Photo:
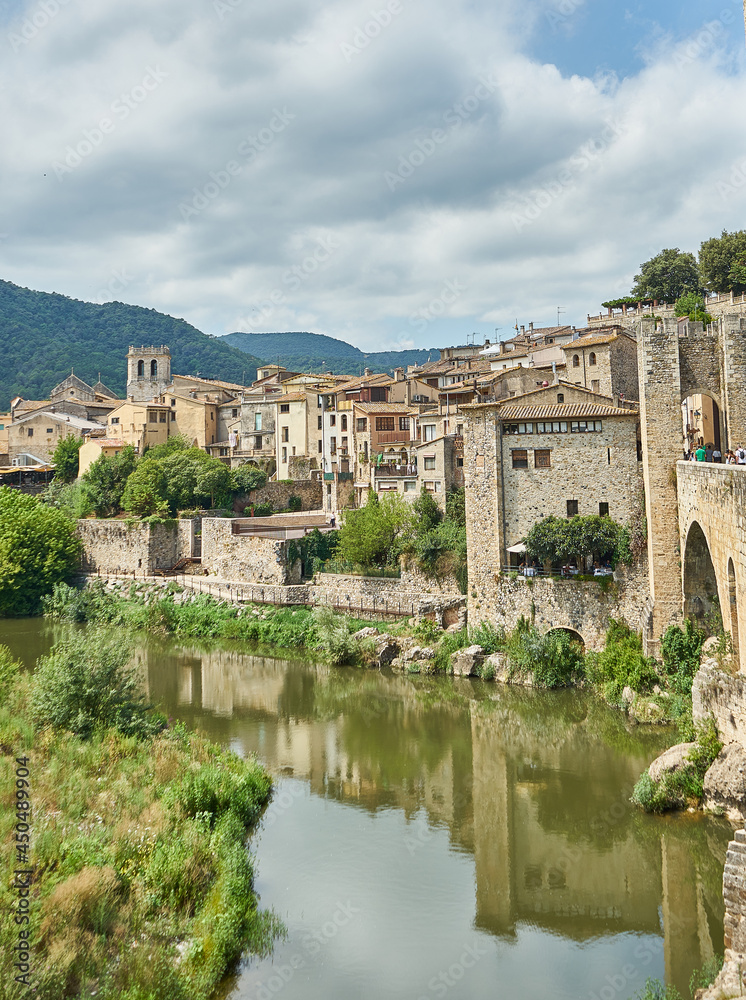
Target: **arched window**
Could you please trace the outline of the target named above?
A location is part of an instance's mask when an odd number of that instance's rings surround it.
[[[341,419],[341,431],[348,431],[348,423],[346,414],[342,414]]]
[[[596,360],[596,356],[594,352],[591,352],[589,356],[589,366],[595,366],[597,362]]]
[[[572,363],[573,367],[579,367],[580,363],[580,360],[578,355],[577,354],[573,356],[573,358]]]
[[[139,359],[137,367],[137,373],[138,377],[144,377],[144,361]]]
[[[150,370],[151,378],[156,378],[158,374],[157,364],[157,360],[152,360],[151,363]]]

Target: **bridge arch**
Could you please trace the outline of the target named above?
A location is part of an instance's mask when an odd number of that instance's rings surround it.
[[[689,527],[686,539],[683,566],[683,581],[684,615],[693,619],[701,625],[717,605],[719,599],[718,594],[717,578],[707,537],[698,521],[693,520]]]
[[[556,633],[564,633],[572,640],[578,643],[585,650],[586,645],[585,640],[581,633],[574,628],[562,626],[558,626],[548,629],[546,634],[548,635]]]

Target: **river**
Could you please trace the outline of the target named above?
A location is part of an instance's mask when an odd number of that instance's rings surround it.
[[[412,677],[351,669],[333,669],[304,660],[251,655],[234,645],[149,639],[139,649],[153,702],[240,754],[257,753],[276,779],[275,796],[251,842],[262,906],[274,908],[289,930],[270,958],[248,960],[226,986],[231,1000],[339,1000],[504,998],[508,1000],[624,1000],[634,997],[649,976],[673,981],[687,998],[689,975],[723,943],[722,871],[731,828],[723,821],[698,815],[645,816],[628,803],[634,780],[665,744],[665,733],[646,727],[626,727],[623,716],[581,692],[534,692],[461,679]],[[30,663],[49,647],[56,629],[38,620],[0,621],[0,639]]]

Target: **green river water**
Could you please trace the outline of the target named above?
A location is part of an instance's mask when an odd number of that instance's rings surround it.
[[[257,753],[276,779],[275,796],[251,842],[262,906],[274,908],[289,930],[270,958],[246,960],[226,988],[231,1000],[338,1000],[503,998],[513,1000],[626,1000],[635,996],[649,975],[675,983],[687,998],[690,972],[723,946],[722,871],[731,828],[723,821],[698,815],[645,816],[628,803],[635,779],[666,743],[665,733],[626,725],[623,716],[581,692],[535,692],[466,680],[423,678],[328,667],[304,660],[248,653],[235,645],[148,639],[139,648],[153,702],[240,754]],[[53,641],[56,627],[32,619],[0,622],[0,639],[31,664]]]

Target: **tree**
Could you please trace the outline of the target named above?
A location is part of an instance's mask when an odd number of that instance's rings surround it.
[[[135,468],[137,460],[133,446],[127,446],[119,454],[109,457],[101,455],[80,479],[87,502],[97,517],[106,517],[119,513],[121,509],[121,502],[128,478]]]
[[[693,254],[680,251],[678,248],[664,250],[640,266],[640,274],[635,276],[635,284],[630,294],[636,300],[656,300],[668,302],[674,302],[688,292],[701,292],[702,284],[696,260]]]
[[[249,464],[244,464],[231,471],[232,489],[237,497],[248,497],[252,491],[263,488],[267,481],[267,474],[262,470]]]
[[[338,556],[343,560],[354,564],[371,565],[383,565],[399,552],[397,543],[412,536],[415,517],[411,505],[397,494],[386,494],[381,501],[371,489],[365,506],[361,509],[345,511],[343,524],[339,534]]]
[[[461,527],[465,527],[466,523],[465,502],[465,488],[453,488],[448,494],[446,500],[446,520],[454,522]]]
[[[125,511],[140,517],[154,515],[162,515],[168,512],[168,503],[165,496],[166,490],[166,480],[163,468],[163,462],[156,459],[143,458],[128,478],[122,497],[122,506]]]
[[[80,543],[75,534],[75,523],[61,511],[43,503],[38,499],[7,487],[0,487],[0,616],[19,616],[33,614],[39,610],[40,597],[52,591],[54,584],[70,577],[75,570],[80,552]]]
[[[712,321],[712,317],[707,313],[705,303],[702,295],[694,292],[689,292],[676,301],[674,308],[677,318],[686,317],[695,322],[702,322],[708,326]]]
[[[419,495],[413,503],[412,507],[416,518],[416,530],[418,535],[423,535],[435,528],[441,522],[443,515],[441,510],[431,493],[427,491],[423,483]]]
[[[83,439],[72,434],[68,435],[59,441],[52,456],[52,461],[56,467],[55,477],[66,483],[71,482],[77,478],[79,467],[79,451],[83,443]]]
[[[720,237],[714,237],[702,243],[699,252],[699,268],[706,286],[709,290],[720,293],[731,292],[738,294],[746,293],[746,229],[730,233],[723,229]]]
[[[544,563],[552,563],[574,558],[579,566],[583,565],[586,555],[601,561],[614,559],[621,533],[625,529],[607,516],[592,515],[588,516],[576,516],[566,519],[550,516],[532,526],[525,540],[527,555]]]
[[[195,485],[195,494],[203,498],[210,497],[210,507],[214,509],[216,496],[226,498],[230,492],[232,482],[230,468],[218,460],[211,460],[210,464],[203,464],[197,473]]]
[[[525,538],[526,554],[529,558],[537,560],[543,564],[552,563],[560,558],[559,554],[563,549],[567,526],[567,521],[553,516],[549,516],[534,524]]]

